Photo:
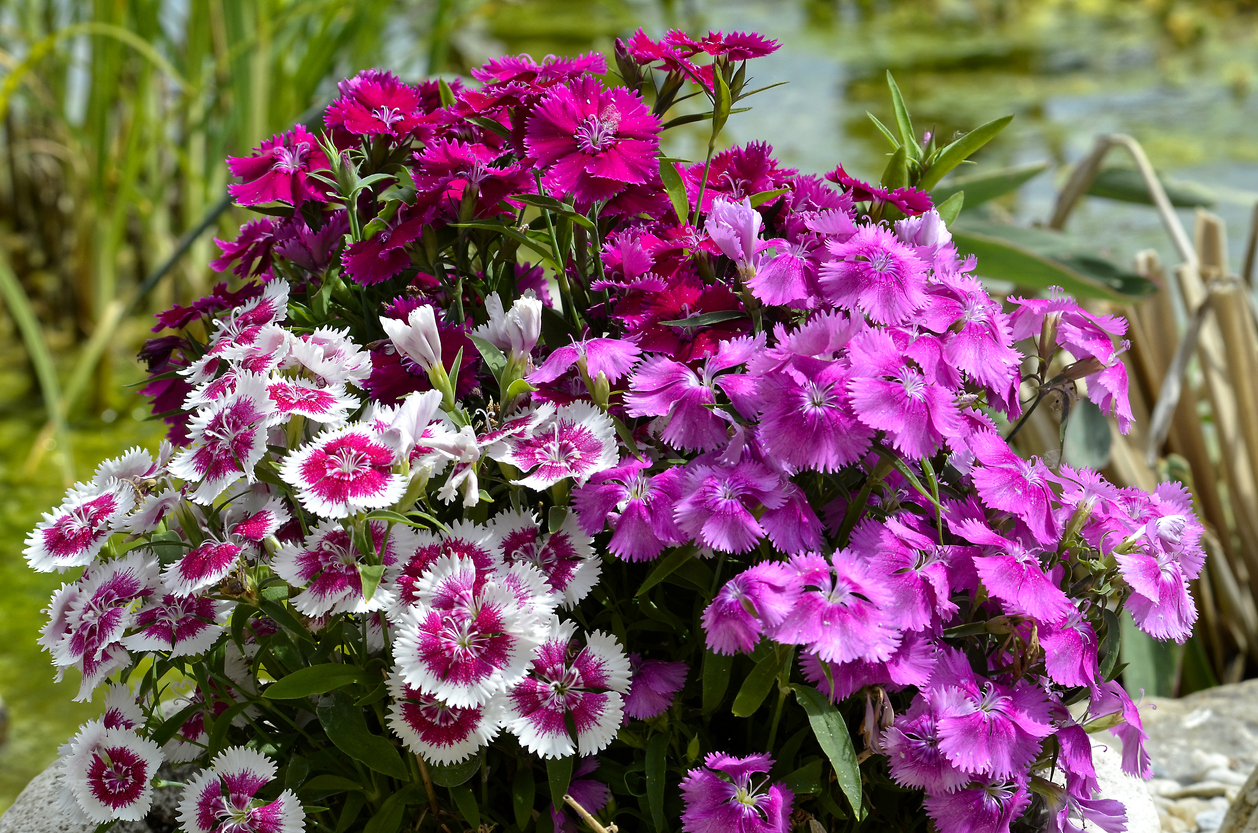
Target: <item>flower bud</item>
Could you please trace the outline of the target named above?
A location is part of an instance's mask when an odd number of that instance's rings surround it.
[[[434,365],[441,366],[442,349],[440,335],[437,327],[434,308],[429,305],[422,305],[411,312],[405,322],[389,318],[381,318],[381,324],[397,350],[426,371],[431,370]]]

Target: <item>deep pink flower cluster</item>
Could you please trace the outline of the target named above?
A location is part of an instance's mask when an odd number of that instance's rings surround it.
[[[476,84],[410,86],[375,69],[343,82],[321,139],[299,126],[231,163],[241,204],[275,203],[214,261],[246,282],[160,316],[161,324],[184,331],[148,345],[155,410],[172,419],[172,445],[108,461],[30,534],[25,555],[35,570],[84,569],[55,595],[42,641],[58,667],[81,670],[83,699],[113,674],[126,679],[146,656],[181,665],[196,682],[172,708],[156,704],[152,687],[110,695],[152,717],[84,735],[67,776],[74,796],[95,788],[94,762],[107,747],[118,793],[78,801],[90,818],[140,812],[156,757],[139,736],[178,712],[164,756],[207,767],[189,784],[180,819],[195,831],[299,829],[300,793],[277,790],[275,765],[256,749],[223,749],[225,721],[288,731],[258,694],[301,659],[341,666],[369,720],[430,766],[454,766],[486,753],[581,760],[570,787],[592,812],[608,806],[617,750],[643,749],[649,733],[685,726],[691,665],[701,654],[785,657],[778,710],[791,686],[813,685],[835,702],[864,701],[866,752],[899,784],[919,791],[940,832],[1005,831],[1037,797],[1055,831],[1114,827],[1122,809],[1097,795],[1088,732],[1101,724],[1123,739],[1127,771],[1149,774],[1138,710],[1102,664],[1101,637],[1122,608],[1150,635],[1185,640],[1196,616],[1187,584],[1203,570],[1202,529],[1181,486],[1119,490],[1094,473],[1018,456],[999,433],[1029,395],[1017,344],[1035,338],[1039,361],[1062,371],[1125,430],[1129,424],[1121,320],[1090,313],[1059,292],[1002,306],[980,283],[924,192],[863,184],[839,168],[824,179],[782,167],[765,143],[727,149],[694,166],[660,160],[661,116],[641,93],[655,76],[740,95],[745,62],[778,46],[753,33],[668,34],[658,43],[639,32],[617,52],[643,75],[631,87],[608,84],[603,57],[498,59],[473,72]],[[689,774],[671,785],[685,831],[787,831],[796,798],[771,772],[776,748],[737,758],[687,729]],[[652,595],[664,580],[686,588],[691,627]],[[549,809],[557,829],[573,824],[561,807]]]

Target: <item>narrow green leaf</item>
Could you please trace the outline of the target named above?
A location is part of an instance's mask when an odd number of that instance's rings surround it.
[[[931,162],[918,187],[928,191],[934,188],[946,174],[955,168],[989,142],[1005,128],[1014,119],[1012,114],[981,125],[943,148]]]
[[[729,684],[734,657],[730,655],[717,654],[710,651],[705,652],[702,674],[702,710],[705,714],[713,712],[720,704],[723,699]]]
[[[1103,680],[1108,681],[1114,679],[1111,675],[1119,657],[1120,651],[1120,645],[1121,627],[1117,616],[1114,612],[1107,609],[1102,609],[1103,620],[1106,626],[1105,633],[1099,649],[1100,662],[1099,671]]]
[[[504,139],[510,139],[510,131],[497,120],[481,116],[469,116],[469,120],[484,129],[494,133]]]
[[[63,480],[68,484],[74,479],[72,448],[64,413],[61,408],[61,391],[53,357],[38,320],[20,283],[10,267],[7,259],[0,253],[0,297],[7,307],[7,311],[18,330],[39,384],[44,406],[53,425],[58,446],[62,452],[60,456]]]
[[[382,579],[385,569],[385,565],[370,565],[358,563],[358,571],[362,585],[362,594],[365,601],[370,602]]]
[[[712,125],[712,135],[713,139],[718,136],[728,120],[732,105],[732,99],[729,87],[721,72],[717,71],[714,75],[714,103]]]
[[[743,718],[749,717],[759,709],[771,690],[778,673],[781,663],[779,656],[775,651],[770,651],[753,669],[744,680],[734,700],[731,711],[737,717]]]
[[[564,506],[553,506],[549,509],[548,518],[548,532],[551,534],[558,532],[562,527],[568,516],[568,507]]]
[[[318,718],[328,737],[341,751],[372,769],[400,780],[409,779],[409,773],[395,746],[385,738],[371,733],[367,727],[362,709],[354,705],[352,697],[346,691],[335,691],[321,697],[316,711]]]
[[[898,149],[901,143],[894,133],[887,127],[875,116],[871,113],[867,112],[868,117],[880,132],[888,141],[893,150]]]
[[[1156,292],[1156,285],[1141,276],[1126,272],[1096,256],[1081,250],[1064,235],[1040,229],[1025,229],[988,222],[978,222],[967,219],[950,230],[957,249],[963,255],[974,254],[978,260],[978,273],[983,276],[1009,281],[1026,288],[1042,290],[1058,285],[1077,298],[1092,298],[1124,302]]]
[[[183,726],[189,718],[207,706],[202,700],[190,704],[163,721],[157,729],[149,737],[160,746],[165,745]]]
[[[665,833],[667,829],[665,820],[664,803],[667,769],[667,754],[669,735],[660,733],[652,734],[647,744],[645,760],[645,772],[647,797],[653,822],[657,833]]]
[[[568,791],[572,775],[574,759],[571,755],[560,759],[546,759],[546,765],[548,780],[552,803],[557,807],[566,807],[563,797]]]
[[[1051,164],[1047,161],[1037,162],[954,177],[934,187],[930,193],[932,200],[938,205],[955,195],[964,191],[966,208],[971,208],[1011,192],[1048,169]]]
[[[480,755],[465,761],[453,764],[441,765],[434,764],[429,766],[430,779],[439,786],[448,787],[456,787],[467,782],[479,771],[481,763]]]
[[[365,795],[360,792],[351,792],[346,796],[344,807],[336,825],[335,833],[344,833],[353,825],[365,804]],[[400,825],[400,818],[398,824]]]
[[[408,803],[413,803],[416,798],[417,789],[414,784],[408,786],[390,795],[363,828],[364,833],[397,833],[401,828],[405,812],[405,808]]]
[[[1133,699],[1139,700],[1141,696],[1174,696],[1183,650],[1182,646],[1171,642],[1161,642],[1139,630],[1128,611],[1121,616],[1121,657],[1127,665],[1123,673],[1123,687]]]
[[[508,363],[507,358],[497,346],[485,339],[479,336],[468,334],[468,338],[473,341],[485,362],[487,367],[496,380],[499,380],[502,372]]]
[[[673,208],[678,218],[684,221],[689,215],[689,200],[684,183],[676,168],[673,160],[661,157],[659,164],[661,178],[667,192]]]
[[[747,317],[744,312],[737,310],[720,310],[682,319],[659,322],[665,325],[681,329],[691,329]]]
[[[536,784],[531,767],[518,763],[513,783],[512,795],[514,816],[517,825],[522,831],[530,821],[536,798]]]
[[[845,721],[826,697],[813,687],[793,683],[791,687],[807,714],[814,736],[834,768],[837,780],[858,820],[864,818],[861,778],[855,751]]]
[[[816,759],[796,770],[782,779],[783,785],[787,787],[796,795],[806,794],[812,796],[822,791],[822,775],[823,763],[821,759]]]
[[[900,139],[900,149],[907,149],[908,158],[920,159],[922,151],[917,139],[910,117],[898,86],[889,69],[886,74],[888,86],[891,94],[893,108]]]
[[[509,385],[503,395],[504,402],[510,402],[515,398],[529,392],[537,390],[538,389],[524,379],[516,379]]]
[[[337,663],[329,663],[302,668],[274,682],[265,689],[263,695],[267,699],[275,700],[298,699],[328,692],[366,679],[365,672],[356,666]]]
[[[892,154],[882,175],[880,183],[884,188],[893,189],[907,187],[908,181],[906,149],[902,146]]]
[[[478,803],[473,792],[470,787],[465,785],[450,789],[453,800],[461,815],[467,823],[471,830],[479,830],[481,819]]]
[[[351,779],[332,774],[320,774],[306,781],[301,788],[301,792],[316,791],[334,791],[343,792],[368,789],[365,786]]]
[[[749,198],[750,204],[753,208],[773,200],[782,195],[788,193],[790,189],[786,188],[783,188],[756,193]]]
[[[444,79],[438,79],[439,92],[441,103],[443,108],[448,108],[453,106],[457,102],[451,88]]]
[[[964,192],[958,191],[950,196],[941,203],[936,205],[936,210],[945,224],[950,225],[954,222],[962,209],[964,202]]]
[[[686,545],[675,550],[665,558],[658,562],[636,592],[635,596],[640,597],[657,584],[662,581],[693,557],[696,551],[694,545]]]

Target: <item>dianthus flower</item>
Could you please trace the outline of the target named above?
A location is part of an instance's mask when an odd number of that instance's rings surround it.
[[[673,467],[651,476],[645,472],[650,463],[629,457],[618,466],[593,475],[587,483],[573,491],[572,500],[583,529],[590,535],[597,535],[609,522],[614,531],[607,547],[609,552],[627,561],[640,561],[654,559],[669,545],[683,542],[685,537],[673,520],[674,506],[681,494],[682,471]]]
[[[169,466],[170,473],[196,486],[190,497],[198,503],[209,504],[243,476],[250,483],[254,482],[254,469],[266,451],[266,425],[276,408],[267,393],[265,379],[253,374],[242,374],[237,377],[234,389],[216,402],[200,409],[190,421],[191,446],[175,455]]]
[[[744,571],[727,582],[704,611],[702,619],[708,648],[718,654],[750,653],[755,647],[765,627],[776,627],[786,619],[797,602],[803,587],[799,572],[780,562],[766,561]]]
[[[854,372],[847,361],[827,361],[797,355],[776,370],[755,376],[758,386],[757,394],[763,405],[757,433],[767,452],[790,469],[830,472],[857,461],[868,451],[874,432],[858,419],[853,410],[853,396],[848,389],[861,390],[860,386],[851,384]]]
[[[976,491],[987,506],[1013,514],[1024,521],[1039,543],[1056,545],[1058,538],[1058,526],[1052,510],[1054,496],[1049,485],[1054,477],[1043,462],[1038,460],[1027,461],[1017,455],[1000,436],[992,432],[982,432],[974,434],[967,442],[979,464],[971,473]]]
[[[685,809],[682,815],[682,829],[688,833],[785,833],[789,830],[793,793],[779,782],[770,782],[767,776],[755,777],[758,773],[768,773],[774,761],[767,755],[759,754],[740,759],[721,753],[713,753],[704,758],[704,768],[691,769],[682,782],[681,787]]]
[[[900,633],[891,626],[887,612],[892,598],[882,583],[875,581],[864,561],[848,550],[839,550],[828,560],[818,555],[795,556],[790,563],[799,573],[803,589],[782,622],[768,629],[769,634],[778,642],[805,645],[824,661],[842,663],[858,659],[881,661],[888,659],[900,642]]]
[[[305,588],[290,602],[299,612],[311,617],[343,612],[363,613],[386,609],[393,603],[391,591],[384,587],[377,587],[369,599],[365,595],[360,566],[368,565],[355,545],[351,534],[334,521],[323,521],[303,544],[287,544],[273,557],[272,570],[294,587]],[[367,521],[372,551],[386,568],[411,555],[415,547],[415,534],[404,526],[395,525],[391,528],[383,521]]]
[[[203,596],[177,596],[172,593],[154,596],[136,613],[133,625],[136,632],[122,639],[122,645],[129,650],[140,652],[161,651],[173,657],[200,654],[214,645],[222,631],[232,605]]]
[[[924,697],[918,695],[908,711],[896,717],[894,724],[885,730],[880,741],[887,755],[892,776],[899,785],[926,790],[930,794],[948,793],[969,782],[971,777],[953,766],[940,749],[940,737],[936,716]]]
[[[305,827],[305,812],[296,795],[286,788],[270,801],[258,797],[258,793],[274,781],[277,773],[276,765],[263,753],[243,747],[231,747],[218,754],[211,763],[211,768],[201,771],[185,787],[178,814],[180,824],[187,833],[301,833]]]
[[[158,745],[126,728],[107,728],[101,721],[91,721],[70,741],[68,753],[61,761],[64,786],[73,797],[83,817],[97,825],[113,820],[140,821],[148,814],[152,799],[152,781],[163,759]]]
[[[984,779],[952,792],[928,795],[925,801],[925,807],[940,829],[949,833],[1006,833],[1011,823],[1019,817],[1030,801],[1030,796],[1023,782],[1016,779]]]
[[[241,205],[251,206],[274,201],[285,201],[297,208],[307,201],[326,202],[328,198],[328,187],[307,176],[313,171],[328,171],[328,161],[315,136],[299,123],[286,133],[278,134],[265,141],[248,157],[229,157],[227,164],[232,174],[242,178],[242,183],[229,185],[228,190]]]
[[[844,242],[827,244],[834,260],[822,265],[820,272],[820,285],[827,299],[839,308],[864,312],[872,320],[881,324],[899,324],[926,304],[926,266],[911,249],[899,241],[892,232],[878,225],[862,225],[851,238]]]
[[[537,650],[528,675],[509,692],[509,728],[528,750],[544,758],[562,758],[572,754],[591,755],[603,749],[613,740],[622,722],[623,698],[629,687],[630,667],[623,649],[612,636],[598,631],[586,633],[583,646],[576,638],[576,625],[555,620],[548,636]],[[575,739],[569,734],[568,721],[575,727]]]
[[[306,509],[324,518],[343,518],[357,511],[387,507],[399,500],[405,487],[403,479],[392,470],[397,458],[397,450],[386,437],[381,437],[364,425],[352,424],[343,428],[322,433],[309,443],[288,455],[280,468],[280,476],[297,490],[298,498]]]
[[[402,137],[414,130],[420,123],[423,115],[419,110],[419,95],[415,89],[403,83],[393,74],[384,70],[368,69],[338,83],[339,98],[329,107],[325,115],[325,124],[329,127],[339,127],[354,135],[361,136],[389,135],[395,137]]]
[[[44,513],[43,519],[27,537],[24,554],[30,567],[38,572],[63,571],[70,567],[87,565],[95,559],[112,533],[134,506],[136,493],[131,485],[115,481],[104,485],[78,484],[70,490],[60,507],[49,513]]]
[[[744,553],[753,549],[766,532],[752,511],[761,505],[770,509],[780,507],[786,499],[779,476],[758,462],[746,460],[732,466],[690,465],[681,493],[686,496],[677,502],[674,517],[678,527],[703,547],[733,553]]]
[[[517,510],[498,514],[492,522],[494,536],[500,541],[500,551],[503,562],[508,565],[521,562],[533,565],[544,575],[548,586],[559,596],[562,606],[571,607],[585,597],[597,583],[601,570],[601,562],[595,557],[592,539],[580,530],[577,514],[570,511],[559,528],[551,532],[544,532],[533,516]]]
[[[441,556],[417,582],[414,604],[403,612],[393,651],[403,682],[454,706],[467,707],[483,704],[522,679],[527,672],[532,653],[545,638],[547,617],[556,603],[546,587],[543,576],[531,565],[517,564],[510,568],[518,578],[535,579],[534,596],[524,600],[506,583],[482,574],[471,559],[452,556]]]
[[[395,672],[387,682],[391,701],[388,717],[389,726],[411,751],[432,763],[445,765],[464,761],[495,738],[500,729],[504,715],[502,697],[492,698],[483,705],[462,707],[454,706],[407,684]]]
[[[579,207],[609,199],[630,184],[643,184],[657,169],[656,152],[658,148],[659,121],[647,108],[637,93],[624,88],[605,90],[596,78],[585,76],[566,86],[556,86],[543,98],[528,121],[525,145],[538,168],[544,170],[543,184],[554,195],[571,195]]]
[[[527,436],[506,438],[503,451],[490,453],[494,458],[515,466],[526,474],[522,479],[511,482],[539,491],[571,477],[579,487],[593,475],[616,464],[615,428],[610,418],[596,407],[585,402],[575,402],[560,407]]]
[[[643,720],[658,716],[670,707],[677,693],[685,684],[688,668],[684,662],[668,662],[660,660],[643,660],[637,653],[629,655],[632,677],[629,692],[624,699],[625,714],[631,718]]]

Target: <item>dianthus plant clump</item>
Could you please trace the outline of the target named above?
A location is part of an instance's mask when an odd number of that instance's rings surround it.
[[[31,533],[24,552],[33,570],[66,572],[40,640],[60,673],[74,668],[81,700],[104,691],[105,712],[70,740],[60,766],[66,810],[87,823],[144,817],[156,777],[185,782],[178,822],[187,833],[505,829],[571,831],[590,825],[698,833],[920,829],[925,816],[938,832],[1122,830],[1124,807],[1098,792],[1090,735],[1107,731],[1120,738],[1127,772],[1149,775],[1139,712],[1114,678],[1119,615],[1156,637],[1185,640],[1196,618],[1187,583],[1202,571],[1201,528],[1180,485],[1121,490],[1091,472],[1019,457],[1001,434],[1028,400],[1085,395],[1128,428],[1122,320],[1088,312],[1062,294],[993,301],[950,238],[956,200],[935,208],[926,190],[959,155],[906,132],[881,187],[856,180],[839,167],[822,178],[783,167],[765,143],[729,148],[690,165],[661,155],[662,131],[708,120],[713,141],[750,86],[746,63],[778,48],[756,34],[667,35],[657,43],[640,32],[617,47],[614,73],[602,57],[491,60],[467,82],[408,84],[374,69],[344,81],[321,125],[297,126],[231,163],[236,201],[259,210],[211,265],[234,276],[194,304],[165,311],[143,352],[154,413],[169,423],[169,443],[106,461]]]

